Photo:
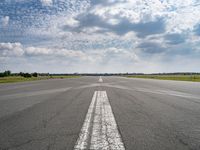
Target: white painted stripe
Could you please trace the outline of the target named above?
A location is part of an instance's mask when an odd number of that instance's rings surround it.
[[[99,82],[103,82],[103,80],[101,76],[99,78]]]
[[[92,116],[95,105],[96,98],[97,92],[96,90],[93,96],[92,100],[87,113],[85,120],[80,133],[79,136],[79,137],[74,148],[74,150],[82,150],[87,149],[89,136],[90,132],[89,130],[91,125]]]
[[[99,91],[97,96],[97,100],[95,114],[93,125],[93,130],[91,138],[91,142],[90,149],[94,149],[95,150],[97,149],[101,150],[105,149],[106,150],[125,150],[124,145],[122,142],[121,137],[118,131],[116,122],[107,96],[106,91]]]
[[[78,139],[76,144],[74,148],[76,150],[92,149],[95,150],[97,149],[102,150],[125,150],[125,148],[120,135],[119,131],[118,131],[116,122],[107,96],[106,91],[96,91],[94,94],[92,101],[89,108],[88,113],[85,120]]]

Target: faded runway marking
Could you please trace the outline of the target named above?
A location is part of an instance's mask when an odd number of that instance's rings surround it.
[[[99,82],[103,82],[103,80],[101,76],[99,78]]]
[[[83,150],[87,149],[100,150],[125,150],[125,149],[124,145],[121,139],[121,136],[118,130],[117,126],[107,95],[106,91],[95,91],[95,92],[93,96],[92,101],[90,105],[83,125],[78,139],[74,148],[74,150]]]

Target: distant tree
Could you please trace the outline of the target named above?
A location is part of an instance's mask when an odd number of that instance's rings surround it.
[[[24,73],[22,72],[19,73],[20,76],[24,76]]]
[[[4,72],[5,77],[6,76],[10,76],[11,75],[11,71],[9,70],[8,70]]]
[[[38,73],[36,72],[35,72],[31,75],[34,77],[38,77]]]
[[[22,75],[26,78],[28,78],[32,77],[32,75],[28,73],[24,73],[24,75]]]
[[[11,71],[9,70],[5,71],[0,73],[0,77],[6,77],[11,75]]]
[[[4,77],[4,73],[2,71],[0,74],[0,77]]]

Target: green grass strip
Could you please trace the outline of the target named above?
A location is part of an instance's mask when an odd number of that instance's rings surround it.
[[[77,78],[81,76],[49,76],[33,77],[27,78],[19,76],[11,76],[9,77],[0,77],[0,83],[9,83],[22,82],[31,81],[40,80],[55,79],[60,79],[73,78]]]
[[[165,80],[169,80],[184,81],[189,81],[196,82],[200,82],[200,75],[130,75],[132,76],[127,76],[125,77],[133,78],[137,78],[152,79],[156,79]]]

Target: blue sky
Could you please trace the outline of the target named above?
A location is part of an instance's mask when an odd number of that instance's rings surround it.
[[[142,72],[146,73],[161,72],[200,72],[200,0],[104,0],[0,0],[0,72],[9,69],[15,72],[23,71],[26,72],[46,72],[57,73],[90,72]]]

